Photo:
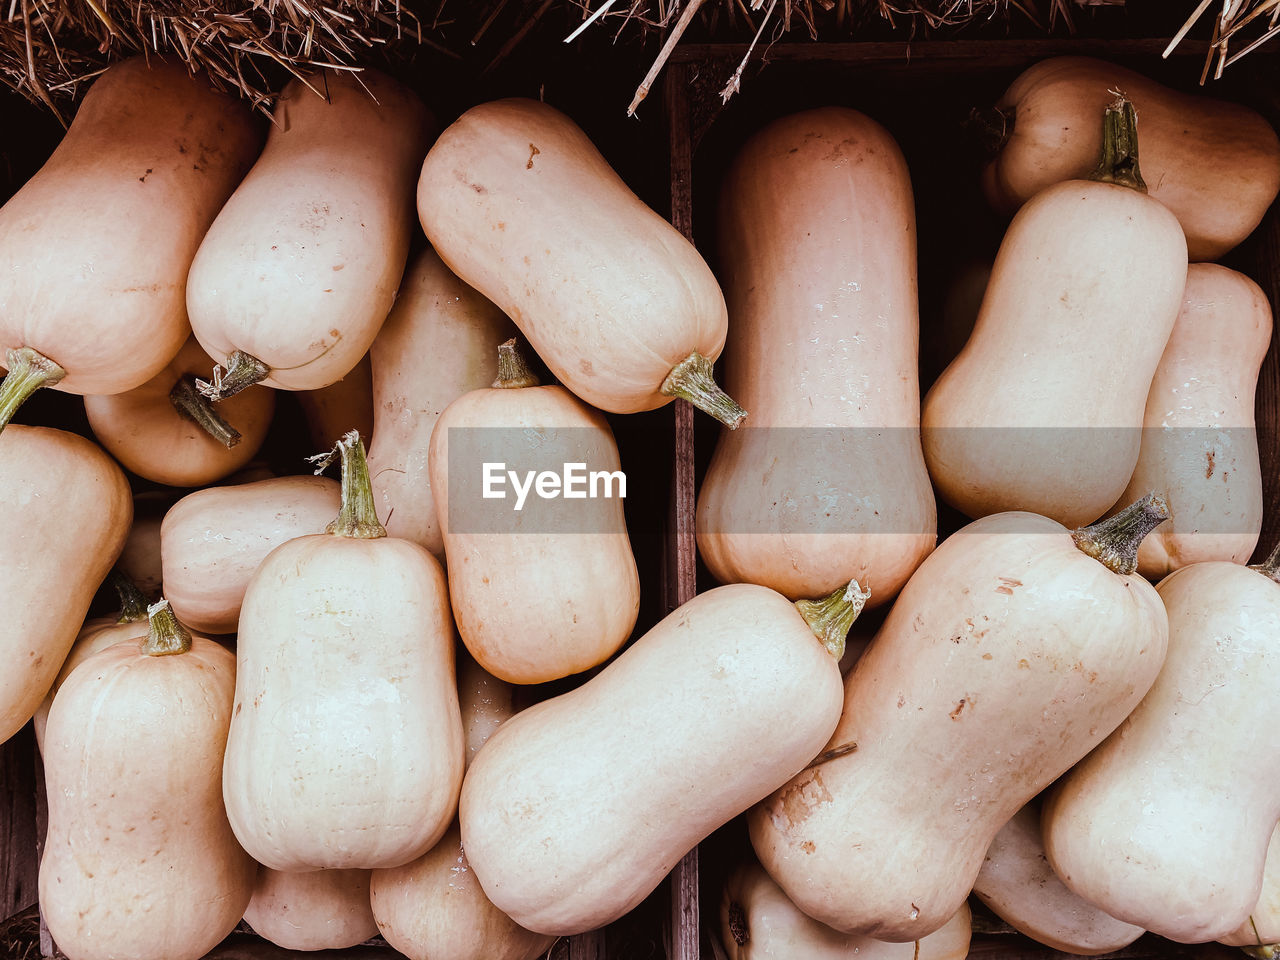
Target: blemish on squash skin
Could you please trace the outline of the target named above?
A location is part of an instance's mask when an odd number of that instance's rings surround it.
[[[955,721],[959,720],[964,709],[969,702],[969,698],[965,697],[959,700],[955,708],[949,714],[951,720]]]
[[[532,169],[534,165],[534,157],[538,155],[541,151],[532,143],[529,144],[530,150],[530,154],[526,166],[526,170]]]
[[[814,771],[811,777],[786,788],[771,806],[770,816],[774,826],[784,834],[803,824],[817,807],[832,802],[832,796],[823,783],[820,772]]]
[[[996,588],[995,592],[1007,595],[1012,596],[1015,588],[1023,585],[1022,581],[1013,578],[999,577],[1001,585]]]
[[[1213,475],[1215,467],[1215,452],[1211,450],[1207,452],[1206,456],[1207,462],[1205,477],[1206,479],[1210,479]]]

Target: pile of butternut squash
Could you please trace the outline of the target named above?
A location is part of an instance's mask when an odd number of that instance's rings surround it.
[[[1273,323],[1258,284],[1212,260],[1246,238],[1280,189],[1280,140],[1254,112],[1177,94],[1112,64],[1062,57],[1027,70],[997,107],[1007,130],[983,186],[1009,223],[967,341],[922,399],[914,205],[907,159],[884,127],[848,106],[807,110],[768,123],[741,147],[721,187],[715,265],[629,189],[572,119],[545,103],[515,98],[477,105],[441,131],[417,93],[376,71],[296,79],[278,95],[271,128],[182,68],[131,59],[100,76],[49,162],[0,211],[0,355],[0,527],[12,559],[0,569],[9,614],[0,687],[0,738],[35,720],[50,799],[39,896],[53,938],[71,960],[197,960],[244,921],[290,950],[345,949],[379,934],[412,960],[534,960],[560,938],[608,925],[641,903],[688,850],[736,818],[747,836],[723,893],[718,932],[728,957],[960,959],[970,950],[970,894],[1028,936],[1068,953],[1103,954],[1150,931],[1181,942],[1220,940],[1264,952],[1280,935],[1280,751],[1267,736],[1280,719],[1268,682],[1280,663],[1280,549],[1252,568],[1264,511],[1253,394]],[[696,503],[696,543],[716,586],[637,630],[642,584],[620,499],[505,511],[496,527],[481,522],[475,448],[517,464],[537,453],[619,474],[624,462],[610,424],[681,397],[725,424]],[[298,394],[320,453],[295,475],[239,474],[266,439],[279,389]],[[41,386],[83,395],[93,438],[21,423],[20,404]],[[185,492],[159,508],[131,494],[131,476]],[[938,543],[938,496],[973,521]],[[107,579],[121,591],[120,619],[88,616]],[[881,612],[865,650],[848,635],[864,606]]]

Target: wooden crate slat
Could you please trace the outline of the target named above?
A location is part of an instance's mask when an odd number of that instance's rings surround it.
[[[31,839],[36,832],[35,742],[32,724],[28,724],[0,747],[0,844],[4,845],[0,851],[0,916],[7,918],[37,903],[38,853]]]

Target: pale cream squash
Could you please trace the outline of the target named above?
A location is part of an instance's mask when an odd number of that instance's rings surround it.
[[[467,392],[489,386],[493,378],[494,357],[499,345],[515,334],[515,327],[495,306],[456,277],[428,247],[409,264],[397,301],[371,348],[374,401],[374,428],[369,450],[370,473],[378,510],[390,535],[418,542],[439,558],[445,556],[428,466],[428,448],[433,428],[448,404]]]
[[[111,394],[133,389],[155,376],[173,359],[190,333],[184,299],[188,271],[205,231],[252,163],[261,146],[260,128],[247,104],[214,91],[204,75],[191,75],[186,66],[154,57],[135,57],[113,65],[92,83],[62,141],[43,167],[0,210],[0,360],[11,373],[0,393],[0,430],[27,394],[43,384],[77,394]]]
[[[691,242],[635,196],[574,121],[546,103],[515,97],[481,104],[468,110],[439,136],[423,163],[417,194],[419,218],[429,240],[450,269],[509,316],[562,384],[587,403],[609,412],[626,413],[654,409],[680,395],[734,427],[746,414],[711,380],[711,365],[726,339],[726,303],[711,271]]]
[[[827,761],[806,769],[749,812],[750,839],[763,866],[803,912],[838,930],[893,941],[914,941],[941,927],[967,898],[992,840],[1014,813],[1109,734],[1139,701],[1159,671],[1169,634],[1164,610],[1152,585],[1133,573],[1138,542],[1168,511],[1151,497],[1098,527],[1072,532],[1046,517],[1008,512],[973,522],[946,540],[914,573],[871,644],[845,680],[843,715],[823,754]]]
[[[871,591],[871,606],[889,602],[936,542],[936,506],[920,446],[915,221],[909,172],[896,142],[880,125],[854,110],[833,107],[796,113],[774,122],[751,138],[735,158],[720,195],[721,275],[731,320],[724,358],[726,390],[753,413],[744,429],[722,431],[699,497],[696,522],[699,552],[718,581],[762,583],[794,599],[825,594],[854,577]]]
[[[338,443],[343,465],[343,508],[326,533],[295,538],[276,548],[261,562],[246,591],[238,626],[236,703],[225,758],[224,794],[231,823],[244,846],[263,866],[288,871],[399,866],[416,858],[438,842],[454,815],[462,776],[464,749],[454,673],[453,635],[444,576],[437,560],[415,543],[386,536],[374,513],[363,444],[353,432]]]
[[[1280,555],[1274,554],[1260,570],[1218,560],[1185,566],[1161,581],[1157,589],[1169,616],[1169,656],[1149,692],[1113,734],[1068,774],[1047,796],[1043,816],[1044,849],[1055,871],[1071,889],[1116,917],[1178,942],[1200,942],[1224,937],[1244,924],[1258,901],[1269,842],[1280,815],[1280,751],[1272,734],[1280,724],[1280,708],[1271,692],[1280,664],[1280,585],[1275,582]]]
[[[371,871],[363,869],[316,870],[305,872],[283,872],[260,867],[252,896],[243,917],[256,933],[272,943],[289,950],[304,951],[348,948],[364,942],[377,934],[369,896]]]

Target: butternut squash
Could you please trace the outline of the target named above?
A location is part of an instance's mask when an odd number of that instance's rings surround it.
[[[1258,902],[1268,844],[1280,816],[1280,752],[1270,734],[1280,723],[1280,710],[1271,694],[1272,679],[1280,665],[1280,587],[1276,582],[1280,550],[1258,569],[1215,560],[1180,568],[1156,588],[1168,612],[1170,639],[1168,659],[1147,695],[1111,736],[1056,785],[1046,799],[1042,825],[1048,861],[1068,887],[1116,917],[1182,943],[1223,938],[1242,925]]]
[[[561,383],[584,401],[607,412],[628,413],[658,408],[679,395],[733,427],[746,413],[714,384],[711,366],[724,345],[727,321],[724,299],[712,273],[692,243],[644,204],[625,184],[573,120],[543,102],[514,98],[481,104],[470,109],[442,133],[423,163],[417,194],[418,212],[426,235],[447,266],[509,316]]]
[[[936,543],[936,507],[920,444],[914,209],[908,167],[894,139],[878,124],[854,110],[831,107],[786,116],[757,133],[737,155],[722,191],[720,203],[721,273],[732,324],[724,358],[727,391],[753,412],[747,429],[722,432],[701,490],[696,518],[698,550],[719,582],[752,582],[770,587],[793,599],[828,593],[853,577],[872,588],[872,605],[889,602]]]
[[[231,824],[244,847],[265,867],[287,871],[387,867],[405,864],[430,849],[446,831],[455,811],[463,769],[463,748],[446,585],[439,563],[420,545],[386,536],[374,512],[363,444],[353,432],[337,444],[342,461],[343,508],[326,533],[298,537],[273,550],[257,569],[245,595],[238,628],[236,701],[224,765],[224,795]]]
[[[850,623],[867,596],[854,582],[821,603],[793,604],[769,588],[745,584],[724,586],[699,595],[672,612],[584,685],[528,708],[504,723],[477,756],[465,780],[459,807],[463,848],[488,898],[521,926],[547,935],[569,935],[604,926],[641,902],[691,847],[804,767],[831,734],[839,712],[840,690],[837,662]]]
[[[162,574],[170,602],[182,620],[207,633],[235,633],[245,593],[261,562],[277,547],[300,536],[322,532],[340,507],[339,484],[326,477],[290,476],[195,491],[177,502],[165,515],[161,529]]]
[[[259,151],[262,136],[248,106],[212,90],[205,78],[155,56],[134,58],[113,65],[93,83],[61,143],[40,170],[0,210],[0,261],[6,265],[0,280],[0,362],[10,371],[0,392],[0,430],[30,392],[44,385],[77,394],[111,394],[133,389],[157,375],[176,355],[190,331],[184,301],[187,273],[202,236]]]
[[[995,914],[1025,935],[1056,950],[1072,954],[1090,956],[1117,951],[1136,940],[1144,932],[1141,927],[1119,921],[1069,890],[1048,865],[1041,836],[1040,803],[1034,801],[1025,806],[997,833],[988,850],[974,885],[973,894]]]
[[[1104,61],[1085,57],[1058,57],[1041,61],[1022,73],[996,104],[996,118],[1001,129],[999,151],[983,173],[983,188],[995,209],[1010,214],[1039,191],[1058,182],[1086,177],[1095,164],[1100,145],[1095,117],[1112,100],[1117,90],[1134,103],[1143,127],[1143,164],[1152,195],[1176,215],[1186,235],[1191,260],[1217,260],[1253,232],[1280,189],[1280,141],[1265,118],[1243,105],[1174,91],[1136,72]]]
[[[370,897],[380,933],[396,950],[414,960],[534,960],[548,952],[555,938],[523,929],[493,905],[483,891],[464,853],[456,819],[439,843],[420,858],[402,867],[374,871]],[[464,651],[459,654],[459,697],[467,744],[467,766],[494,730],[515,712],[512,687],[486,673]]]
[[[146,628],[145,622],[140,631],[138,622],[147,620],[147,600],[135,584],[117,570],[109,576],[121,600],[121,610],[119,616],[96,617],[86,621],[74,642],[48,693],[33,716],[33,725],[38,749],[43,753],[44,734],[49,710],[55,695],[73,669],[93,654],[116,643],[137,638]]]
[[[1191,264],[1181,310],[1153,380],[1146,406],[1142,443],[1136,470],[1120,503],[1152,488],[1166,492],[1172,518],[1143,542],[1139,552],[1139,573],[1156,580],[1183,566],[1212,559],[1246,563],[1256,546],[1263,517],[1263,489],[1254,414],[1254,397],[1260,368],[1271,340],[1272,318],[1267,299],[1256,283],[1241,274],[1216,264]]]
[[[152,482],[181,487],[197,487],[210,484],[238,470],[253,459],[268,433],[275,404],[274,391],[261,387],[245,391],[214,409],[195,387],[196,373],[206,373],[213,362],[191,337],[173,359],[161,372],[140,386],[116,395],[85,397],[85,409],[90,426],[100,443],[127,469]]]
[[[291,81],[278,96],[263,154],[210,227],[191,266],[186,300],[194,334],[211,357],[226,358],[203,389],[210,399],[222,399],[258,381],[283,390],[312,390],[330,385],[350,372],[366,353],[391,306],[404,269],[413,228],[413,183],[436,124],[416,94],[376,70],[362,70],[358,76],[340,70]]]
[[[0,436],[0,540],[10,561],[0,565],[0,597],[7,598],[4,630],[0,632],[0,658],[6,666],[0,673],[0,743],[9,739],[32,717],[53,683],[84,622],[95,593],[121,551],[131,523],[133,505],[127,480],[118,466],[95,443],[77,435],[50,428],[14,425]]]
[[[369,892],[371,871],[359,869],[283,872],[261,867],[244,918],[256,933],[272,943],[289,950],[305,951],[348,948],[364,942],[378,933],[372,913]]]
[[[256,866],[232,835],[221,797],[221,764],[233,702],[235,656],[218,644],[185,631],[162,601],[151,609],[151,626],[140,645],[120,642],[89,657],[65,680],[49,713],[44,756],[48,801],[48,831],[39,873],[41,912],[57,945],[73,960],[197,960],[234,929],[251,897]]]
[[[938,547],[907,583],[880,631],[844,682],[844,713],[821,758],[749,811],[750,839],[763,866],[803,912],[838,930],[891,941],[914,941],[941,927],[967,898],[994,837],[1017,810],[1102,740],[1141,699],[1161,666],[1167,641],[1166,615],[1152,586],[1133,573],[1139,540],[1168,513],[1158,500],[1151,496],[1097,527],[1071,531],[1046,518],[1024,513],[1001,513],[971,523]]]
[[[1114,182],[1072,180],[1051,185],[1020,209],[1002,242],[972,337],[923,399],[922,438],[928,470],[940,497],[974,519],[1001,511],[1031,510],[1073,528],[1101,517],[1123,494],[1138,459],[1146,397],[1178,312],[1187,270],[1185,239],[1176,219],[1164,206],[1144,194],[1138,173],[1132,106],[1123,102],[1107,112],[1108,131],[1100,173]]]
[[[751,860],[734,869],[725,885],[719,909],[721,941],[729,960],[963,960],[968,956],[971,933],[970,911],[967,904],[962,904],[953,917],[934,933],[912,943],[893,943],[839,933],[807,916],[794,905],[757,862]]]
[[[500,347],[499,375],[492,388],[468,392],[444,409],[432,433],[428,459],[432,486],[449,569],[449,593],[458,633],[470,653],[486,671],[510,683],[542,683],[600,665],[628,639],[639,611],[639,576],[626,532],[619,454],[606,418],[560,386],[540,386],[517,352],[514,339]],[[566,463],[584,466],[584,482],[592,472],[611,476],[595,486],[596,498],[539,500],[536,493],[522,501],[517,489],[521,477],[563,470]],[[510,479],[511,493],[501,499],[485,496],[491,489],[508,494],[508,484],[490,484],[485,464],[499,464]]]
[[[308,391],[299,391],[296,395],[303,412],[312,446],[317,449],[329,448],[348,432],[355,429],[361,436],[372,436],[374,424],[374,407],[370,353],[365,355],[345,377],[325,387]]]
[[[371,348],[375,420],[368,458],[376,503],[390,535],[416,541],[442,560],[444,547],[431,485],[427,453],[433,428],[447,406],[465,393],[488,386],[492,382],[493,358],[499,345],[514,335],[516,329],[496,307],[454,276],[430,247],[425,249],[410,263],[397,301]]]
[[[1247,954],[1266,960],[1271,960],[1280,954],[1280,825],[1272,834],[1265,861],[1262,887],[1258,901],[1248,918],[1240,927],[1219,940],[1225,944],[1244,947]]]

